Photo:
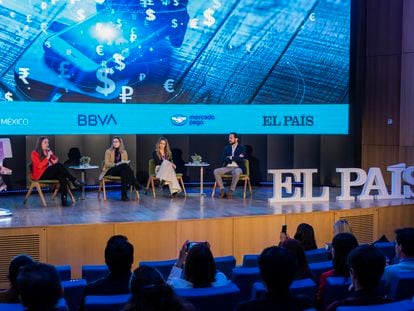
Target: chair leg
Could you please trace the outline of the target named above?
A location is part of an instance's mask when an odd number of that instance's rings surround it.
[[[144,194],[147,194],[148,191],[151,183],[151,178],[153,177],[149,176],[148,179],[146,187]]]
[[[41,187],[39,183],[36,183],[36,188],[42,201],[44,207],[48,207],[47,206],[44,195],[42,191]]]
[[[179,179],[179,183],[180,182],[185,196],[187,196],[186,189],[183,182],[183,178],[181,176]]]
[[[212,192],[211,197],[213,198],[215,195],[216,188],[217,186],[217,182],[215,181]]]
[[[132,193],[135,192],[135,200],[138,201],[139,199],[139,194],[138,190],[132,188],[135,186],[131,185],[130,186],[130,196],[132,200]]]
[[[29,187],[28,192],[26,194],[23,204],[26,204],[27,201],[32,192],[35,185],[36,184],[32,182]]]
[[[151,185],[154,199],[156,197],[155,188],[154,179],[151,175],[150,179],[151,177]]]
[[[244,181],[244,185],[243,198],[244,200],[246,197],[247,183],[247,177]]]
[[[54,190],[52,196],[52,200],[54,200],[60,188],[60,184],[56,184],[54,188]]]
[[[76,200],[69,186],[66,188],[68,189],[68,193],[71,198],[73,204],[77,203],[76,202]]]
[[[98,200],[100,200],[100,196],[102,189],[102,180],[99,181],[98,196]]]
[[[250,194],[251,198],[252,196],[252,189],[251,185],[250,178],[248,178],[248,183]]]
[[[106,194],[106,188],[105,179],[102,179],[102,183],[103,193],[104,201],[108,200],[107,199]]]

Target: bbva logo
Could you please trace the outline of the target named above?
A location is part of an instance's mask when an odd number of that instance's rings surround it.
[[[175,115],[171,117],[171,121],[173,125],[180,126],[182,126],[186,124],[187,122],[187,117],[183,115]]]
[[[109,125],[112,123],[113,125],[117,125],[117,122],[113,114],[107,115],[99,115],[92,114],[86,115],[82,114],[78,114],[78,119],[77,117],[78,125],[79,126],[104,126]]]

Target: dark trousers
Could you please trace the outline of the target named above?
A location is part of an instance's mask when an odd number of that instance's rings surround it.
[[[121,177],[121,190],[126,193],[128,185],[135,185],[136,181],[133,170],[131,168],[128,163],[124,163],[119,165],[118,165],[109,169],[106,174],[106,175],[119,176]]]
[[[62,195],[67,195],[67,191],[68,181],[74,182],[77,179],[72,175],[71,175],[67,169],[60,163],[56,163],[56,164],[49,166],[41,176],[40,179],[43,180],[51,179],[55,179],[59,180],[60,186],[60,190]]]

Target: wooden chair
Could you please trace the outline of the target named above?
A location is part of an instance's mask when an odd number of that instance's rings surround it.
[[[100,200],[100,196],[101,190],[103,193],[103,197],[105,202],[107,200],[106,193],[106,183],[109,182],[121,183],[121,177],[119,176],[105,175],[102,180],[100,180],[98,192],[98,200]],[[134,189],[134,185],[130,185],[130,196],[132,199],[132,193],[135,192],[136,200],[138,201],[140,197],[139,192],[137,189]],[[104,164],[104,160],[102,163],[102,168]]]
[[[160,179],[156,177],[155,168],[155,163],[154,159],[150,159],[149,162],[149,167],[148,171],[149,175],[148,181],[146,187],[145,193],[146,195],[148,191],[151,184],[151,186],[154,199],[156,196],[155,190],[155,186],[154,182],[155,180],[159,180]],[[186,190],[183,181],[183,177],[182,179],[183,174],[179,173],[176,174],[177,179],[181,186],[183,190],[185,196],[187,196]]]
[[[60,188],[60,185],[59,180],[55,179],[47,180],[33,180],[32,177],[32,166],[30,163],[28,166],[27,173],[28,171],[27,179],[29,186],[28,192],[26,194],[23,204],[25,204],[32,193],[33,189],[36,188],[44,207],[47,207],[46,201],[43,193],[42,188],[43,187],[53,188],[52,200],[55,198]],[[68,193],[72,201],[72,203],[76,203],[75,197],[74,196],[68,184]]]
[[[248,185],[250,193],[250,196],[252,196],[252,189],[249,176],[250,174],[249,160],[245,159],[244,162],[246,168],[246,172],[245,174],[241,174],[240,177],[239,181],[244,181],[244,185],[243,198],[244,200],[246,198],[246,194],[247,186]],[[223,180],[231,180],[232,178],[232,174],[222,174],[221,176]],[[214,197],[217,185],[217,182],[215,181],[212,192],[211,197]]]

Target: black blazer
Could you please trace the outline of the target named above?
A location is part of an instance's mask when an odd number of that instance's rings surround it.
[[[154,158],[155,166],[161,165],[163,160],[161,157],[161,160],[158,156],[156,151],[154,150],[152,154],[153,160]],[[168,158],[165,158],[168,160],[172,162],[172,159]]]
[[[246,169],[244,161],[246,158],[245,159],[246,153],[246,149],[244,145],[238,144],[235,150],[233,158],[231,160],[230,158],[232,155],[232,148],[230,144],[226,145],[224,149],[221,157],[223,165],[224,166],[226,166],[234,161],[238,164],[239,168],[241,168],[244,174],[246,173]]]

